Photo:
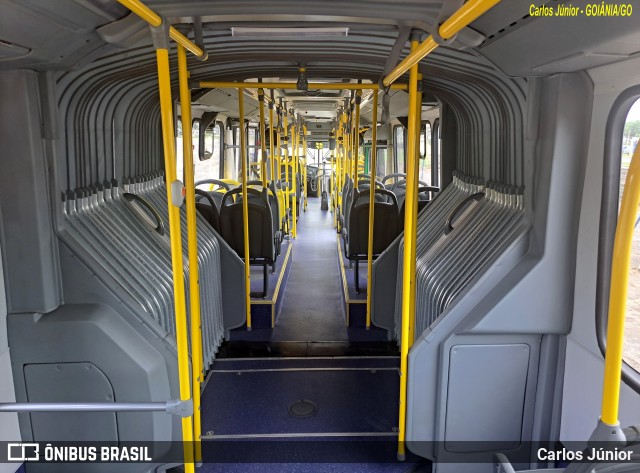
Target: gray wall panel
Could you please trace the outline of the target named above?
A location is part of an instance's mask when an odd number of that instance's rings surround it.
[[[31,71],[19,70],[0,72],[0,142],[2,146],[0,153],[0,175],[2,179],[0,187],[0,203],[2,222],[0,237],[3,253],[8,312],[47,312],[56,308],[61,302],[61,296],[55,238],[51,218],[48,184],[41,129],[37,75]]]

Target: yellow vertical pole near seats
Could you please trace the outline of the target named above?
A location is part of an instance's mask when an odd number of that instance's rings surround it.
[[[177,45],[180,93],[181,117],[183,128],[183,149],[186,196],[186,208],[188,240],[190,314],[190,328],[192,355],[192,383],[194,412],[193,416],[195,448],[195,462],[202,462],[200,399],[200,384],[204,380],[203,365],[201,319],[198,257],[194,173],[192,135],[189,131],[191,127],[191,93],[188,84],[189,74],[187,68],[186,50],[182,45]]]
[[[297,126],[292,122],[290,140],[292,147],[292,154],[290,158],[291,171],[292,175],[292,187],[291,191],[293,194],[292,204],[293,222],[292,226],[293,230],[292,237],[297,238],[297,198],[298,184],[297,179],[298,165],[298,137]]]
[[[246,311],[247,329],[249,332],[252,328],[250,296],[250,268],[248,212],[247,170],[247,160],[245,142],[244,104],[244,93],[242,89],[238,89],[239,119],[240,125],[241,173],[243,215],[243,229],[244,251],[245,273],[245,299]]]
[[[340,148],[341,144],[341,132],[340,123],[338,123],[335,134],[336,142],[334,150],[333,171],[332,181],[333,185],[333,197],[332,199],[334,219],[334,228],[337,228],[337,209],[339,206],[339,201],[340,199],[339,194],[341,191],[340,183],[341,163],[341,153]]]
[[[375,201],[375,187],[377,156],[377,118],[378,96],[378,91],[374,90],[373,96],[372,113],[372,142],[370,160],[370,175],[371,179],[370,184],[369,209],[368,239],[367,260],[367,300],[366,323],[366,329],[370,329],[371,323],[372,278],[373,248],[374,219]]]
[[[362,98],[362,91],[358,90],[356,93],[355,106],[355,118],[353,138],[354,140],[353,144],[354,174],[354,186],[357,190],[358,186],[359,154],[359,136],[360,114],[360,106]]]
[[[342,156],[341,177],[341,185],[340,189],[342,190],[346,182],[347,176],[349,173],[349,166],[348,151],[349,137],[347,131],[347,117],[346,112],[343,112],[343,120],[341,124],[342,136],[341,152]],[[341,197],[341,203],[345,196],[343,194]]]
[[[274,151],[274,141],[273,124],[274,120],[273,111],[274,104],[272,99],[269,104],[269,152],[270,157],[269,161],[270,169],[270,174],[271,180],[275,182],[276,178],[274,172],[274,158],[275,160]]]
[[[289,145],[288,144],[289,142],[287,138],[289,133],[288,128],[288,122],[286,108],[283,112],[283,141],[285,142],[284,153],[283,158],[282,156],[283,171],[281,171],[281,177],[284,172],[284,178],[287,184],[286,188],[284,190],[286,206],[287,221],[287,225],[290,230],[291,228],[290,221],[288,216],[290,211],[291,206],[290,197],[290,182],[288,170],[287,166],[288,166]]]
[[[346,183],[348,177],[350,177],[352,173],[352,163],[351,159],[352,155],[351,143],[352,131],[352,115],[353,114],[349,113],[345,121],[345,132],[344,136],[345,140],[344,149],[346,164],[344,171],[344,182]]]
[[[303,136],[302,140],[303,144],[304,168],[303,166],[304,174],[303,182],[304,188],[304,209],[306,212],[308,203],[307,192],[307,138],[306,140],[307,133],[307,129],[306,124],[302,126]],[[319,162],[318,165],[319,167]]]
[[[266,158],[266,136],[265,123],[264,102],[265,98],[263,89],[258,89],[259,107],[260,132],[261,150],[261,174],[263,188],[267,186]]]
[[[168,44],[168,32],[166,38],[157,40],[156,50],[163,142],[165,173],[168,198],[168,208],[174,300],[180,400],[188,402],[191,398],[191,390],[186,309],[180,215],[179,205],[175,205],[172,194],[172,185],[176,179],[175,149],[171,86]],[[185,470],[189,473],[194,472],[193,431],[193,417],[182,417],[182,433],[184,450]]]
[[[609,300],[609,312],[607,332],[601,417],[602,422],[612,426],[618,424],[618,415],[623,351],[624,331],[631,252],[638,206],[640,202],[640,146],[637,146],[627,173],[614,242]]]
[[[419,177],[419,149],[421,126],[421,107],[422,97],[421,84],[422,74],[417,74],[418,88],[416,95],[416,108],[415,131],[413,151],[413,155],[407,153],[408,158],[415,164],[415,169],[412,187],[417,190],[413,201],[414,209],[412,210],[416,216],[415,220],[417,226],[417,192]],[[411,317],[409,325],[409,348],[413,345],[415,338],[415,315],[416,295],[415,288],[410,301],[409,313]],[[411,248],[411,253],[410,257],[413,265],[412,272],[415,279],[416,253],[417,241]],[[412,41],[411,46],[413,51],[419,43],[416,41]],[[405,200],[405,210],[409,209],[408,208]],[[408,144],[407,151],[411,150]],[[410,136],[407,132],[408,138]]]
[[[417,64],[410,69],[409,89],[408,138],[406,173],[405,220],[403,266],[401,348],[399,425],[398,440],[398,459],[403,462],[406,457],[405,443],[406,433],[407,399],[408,353],[411,344],[410,335],[412,330],[411,326],[414,316],[411,312],[412,302],[415,298],[415,274],[416,268],[414,254],[415,256],[417,210],[416,203],[417,196],[416,179],[415,145],[418,91],[418,66]],[[412,41],[412,48],[417,47],[417,41]]]

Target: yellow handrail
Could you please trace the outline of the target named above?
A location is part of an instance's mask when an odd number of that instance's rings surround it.
[[[274,89],[297,90],[297,84],[286,82],[244,82],[222,81],[199,81],[198,88],[218,88],[263,89]],[[308,83],[308,90],[380,90],[379,84],[375,83],[368,84],[354,83]],[[392,84],[390,90],[407,90],[407,84]]]
[[[165,173],[168,198],[168,208],[173,281],[176,336],[180,399],[185,402],[191,399],[191,386],[190,379],[186,308],[181,235],[180,209],[172,201],[172,184],[176,179],[174,130],[172,104],[169,59],[168,49],[156,48],[163,142]],[[182,421],[182,430],[185,466],[187,473],[194,473],[193,445],[193,417],[184,417]]]
[[[270,163],[269,161],[270,169],[270,175],[271,179],[275,184],[276,177],[274,173],[274,163],[275,159],[274,152],[274,139],[275,139],[273,131],[274,127],[273,125],[274,121],[273,110],[274,106],[272,102],[270,102],[269,107],[269,133]],[[277,224],[280,225],[280,223]]]
[[[419,86],[416,97],[416,111],[414,128],[415,134],[413,141],[413,159],[409,153],[411,146],[407,142],[407,157],[415,163],[415,167],[414,178],[412,188],[416,190],[416,194],[412,200],[413,207],[412,211],[415,216],[416,227],[417,225],[417,191],[419,179],[419,149],[421,126],[421,113],[422,93]],[[409,349],[415,341],[415,333],[416,293],[414,288],[410,301],[409,314],[411,314],[411,320],[409,324]],[[415,282],[416,264],[416,258],[417,240],[411,247],[410,261],[412,262],[411,273],[414,277]],[[422,74],[418,73],[417,76],[418,84],[422,79]],[[406,198],[405,199],[405,212],[409,209]],[[417,40],[414,44],[412,41],[412,48],[417,46]],[[407,133],[408,141],[411,141],[409,133]],[[406,185],[409,186],[409,180]],[[416,240],[418,235],[415,235]]]
[[[409,91],[408,131],[406,169],[405,221],[404,228],[403,279],[402,288],[402,310],[400,354],[400,395],[398,445],[398,459],[402,461],[406,458],[405,443],[406,434],[408,359],[408,352],[412,342],[410,338],[414,314],[411,313],[412,302],[415,298],[415,256],[417,209],[416,205],[417,193],[416,157],[415,148],[416,124],[418,101],[418,67],[416,63],[410,70]],[[417,41],[412,42],[412,47],[417,45]]]
[[[637,146],[627,173],[617,225],[614,243],[609,300],[609,313],[607,333],[601,419],[605,424],[618,425],[618,414],[622,365],[625,317],[631,252],[636,219],[640,197],[640,146]]]
[[[145,21],[154,27],[159,27],[162,23],[162,18],[155,12],[138,0],[118,0],[119,3],[126,7]],[[169,28],[169,34],[172,39],[199,58],[203,57],[205,54],[204,50],[195,44],[172,26]]]
[[[292,234],[293,238],[297,238],[297,198],[298,184],[297,180],[298,164],[298,136],[297,125],[292,124],[291,129],[291,136],[292,154],[289,161],[289,166],[291,167],[292,179],[291,177],[292,183],[291,185],[293,194],[292,204],[293,222],[292,227],[293,229]]]
[[[373,96],[372,113],[372,141],[370,159],[369,173],[371,178],[370,185],[369,208],[368,240],[367,259],[367,299],[366,322],[366,329],[370,329],[371,323],[372,278],[373,248],[373,241],[375,209],[375,189],[377,158],[377,119],[378,93],[374,92]]]
[[[304,124],[302,128],[303,132],[303,145],[304,165],[303,169],[304,173],[303,181],[304,191],[304,209],[306,212],[308,203],[307,194],[307,138],[306,140],[307,132],[307,128]]]
[[[200,383],[204,381],[203,365],[200,298],[198,256],[194,174],[192,138],[192,133],[186,132],[183,136],[184,175],[186,192],[186,208],[188,239],[189,278],[190,312],[190,326],[192,357],[192,375],[194,418],[195,459],[199,463],[202,458],[200,400]],[[191,122],[191,94],[188,84],[189,73],[187,69],[187,63],[186,50],[181,44],[177,48],[180,94],[181,118],[184,130],[189,130]]]
[[[359,141],[360,110],[361,106],[362,91],[358,90],[356,93],[355,109],[355,113],[353,135],[354,142],[353,145],[354,173],[354,188],[357,189],[358,187],[358,175]]]
[[[238,94],[240,137],[241,176],[242,194],[243,218],[243,235],[244,251],[245,273],[245,304],[247,329],[249,332],[252,328],[250,292],[251,288],[250,271],[249,235],[248,214],[247,167],[247,161],[245,141],[244,107],[244,103],[242,90],[238,90]]]
[[[266,157],[266,137],[265,124],[264,101],[265,98],[263,89],[258,89],[259,103],[259,111],[260,140],[261,144],[260,148],[261,152],[261,173],[262,183],[265,188],[267,186]]]
[[[437,33],[445,40],[449,39],[501,1],[499,0],[469,0],[456,11],[453,15],[440,25]],[[384,86],[390,86],[402,75],[421,60],[439,46],[431,35],[406,57],[384,78],[383,82]]]

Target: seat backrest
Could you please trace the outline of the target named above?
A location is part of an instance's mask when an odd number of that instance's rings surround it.
[[[427,205],[432,200],[432,196],[439,191],[439,187],[426,186],[422,186],[418,188],[418,198],[417,202],[418,206],[418,213],[420,213]],[[400,210],[399,214],[400,220],[400,227],[402,232],[404,230],[405,212],[405,201],[404,198],[400,206]]]
[[[247,203],[248,211],[249,237],[249,258],[254,259],[263,259],[274,262],[275,256],[274,234],[271,211],[266,188],[261,191],[247,187],[247,192],[250,196]],[[220,218],[221,235],[224,239],[236,252],[240,257],[244,257],[243,203],[239,197],[234,203],[233,197],[242,194],[242,188],[237,188],[225,194],[222,203]]]
[[[373,244],[373,254],[378,255],[383,252],[400,233],[399,213],[397,201],[393,193],[384,189],[375,189]],[[354,196],[349,216],[348,251],[348,257],[367,254],[368,246],[369,204],[370,189],[359,190],[354,188]]]
[[[219,207],[215,201],[215,197],[211,194],[221,194],[213,192],[209,192],[199,189],[195,189],[196,197],[196,208],[219,235],[220,233],[220,216]]]
[[[272,217],[272,221],[274,236],[276,232],[280,231],[281,224],[279,206],[277,196],[270,184],[266,189],[268,198],[268,202]],[[248,185],[260,192],[263,190],[262,181],[256,180],[252,180],[247,182]],[[251,194],[248,196],[250,201],[262,200],[262,195],[258,196]],[[240,202],[242,201],[241,196],[236,200]]]
[[[282,224],[280,216],[280,205],[277,194],[277,191],[273,182],[268,185],[268,197],[271,210],[274,233],[281,230],[281,226]]]
[[[352,201],[353,195],[353,181],[348,177],[343,187],[342,196],[342,213],[344,220],[344,226],[348,234],[349,215],[351,208]]]

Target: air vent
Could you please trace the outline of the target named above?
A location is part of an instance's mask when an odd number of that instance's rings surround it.
[[[13,59],[25,56],[27,56],[32,50],[29,48],[22,46],[0,39],[0,59]]]

